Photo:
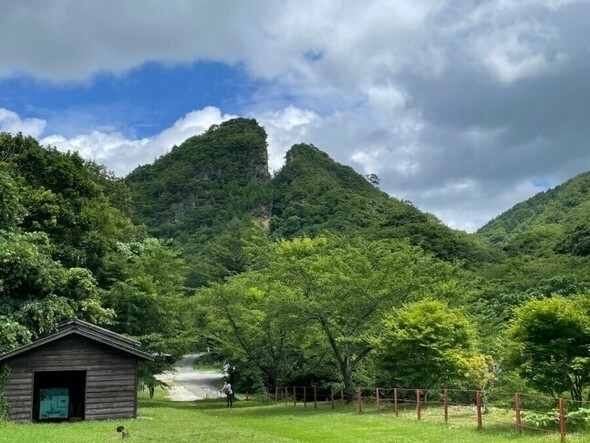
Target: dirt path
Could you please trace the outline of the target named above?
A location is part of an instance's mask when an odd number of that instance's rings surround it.
[[[165,372],[156,376],[160,380],[170,385],[167,395],[168,398],[174,401],[189,401],[200,400],[210,398],[217,398],[221,396],[217,387],[219,380],[223,378],[223,374],[219,371],[196,371],[192,368],[195,362],[199,357],[199,354],[186,355],[175,364],[174,370]]]

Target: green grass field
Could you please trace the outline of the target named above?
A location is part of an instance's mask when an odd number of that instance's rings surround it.
[[[236,401],[234,408],[227,408],[222,399],[187,403],[173,402],[164,399],[161,389],[152,401],[144,393],[140,394],[140,405],[138,419],[130,420],[105,421],[52,424],[32,424],[20,425],[8,423],[0,423],[0,442],[20,443],[87,442],[107,442],[120,441],[122,436],[114,430],[120,424],[130,431],[129,442],[273,442],[365,442],[443,443],[466,442],[497,443],[515,441],[521,443],[560,442],[559,434],[546,435],[535,433],[517,436],[509,422],[495,423],[488,417],[484,417],[484,431],[477,431],[473,415],[453,416],[447,426],[438,412],[425,410],[423,419],[418,421],[411,412],[405,412],[396,417],[390,412],[376,413],[368,410],[359,414],[353,406],[334,410],[328,405],[321,405],[315,410],[311,404],[306,408],[283,403],[267,405],[255,402]],[[567,441],[573,443],[590,442],[590,435],[569,435]]]

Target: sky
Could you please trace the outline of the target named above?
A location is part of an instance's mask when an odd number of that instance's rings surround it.
[[[393,197],[411,201],[420,209],[432,213],[447,225],[471,233],[515,204],[590,169],[590,2],[586,0],[171,0],[30,0],[24,1],[0,0],[0,131],[33,135],[43,144],[80,153],[122,177],[141,164],[151,163],[190,136],[201,134],[212,125],[237,116],[254,118],[267,130],[270,170],[280,169],[288,149],[295,143],[310,143],[362,174],[377,174],[381,189]]]

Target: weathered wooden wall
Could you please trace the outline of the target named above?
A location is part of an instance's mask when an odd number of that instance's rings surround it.
[[[9,403],[11,421],[28,422],[32,421],[34,371],[68,371],[83,370],[87,371],[85,402],[85,419],[128,418],[136,416],[137,404],[137,359],[131,355],[77,335],[70,335],[12,358],[5,362],[12,369],[5,391],[5,397]]]

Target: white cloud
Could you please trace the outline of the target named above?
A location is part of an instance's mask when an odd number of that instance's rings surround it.
[[[549,71],[564,60],[566,56],[557,50],[555,41],[557,37],[556,32],[552,27],[525,23],[494,30],[488,34],[481,35],[476,41],[473,49],[483,61],[484,65],[502,82],[509,83],[526,78],[537,77]]]
[[[272,170],[278,170],[284,163],[284,156],[291,146],[297,143],[312,142],[307,138],[308,134],[312,128],[321,126],[322,118],[316,113],[310,110],[301,109],[293,106],[289,106],[278,111],[270,112],[265,112],[258,115],[253,115],[265,129],[268,135],[269,167]]]
[[[45,121],[40,119],[34,118],[21,119],[21,117],[16,113],[4,108],[0,108],[0,132],[16,133],[21,132],[25,135],[29,135],[35,137],[39,137],[42,133],[46,125]]]
[[[213,124],[218,124],[235,116],[221,113],[220,109],[213,107],[207,107],[200,110],[189,112],[182,118],[178,120],[169,128],[152,137],[137,139],[130,139],[117,132],[107,133],[97,131],[68,138],[58,134],[47,136],[41,140],[41,143],[54,146],[63,151],[78,151],[83,157],[104,165],[118,176],[124,176],[139,165],[153,162],[157,158],[167,153],[175,145],[179,145],[189,137],[203,133]]]

